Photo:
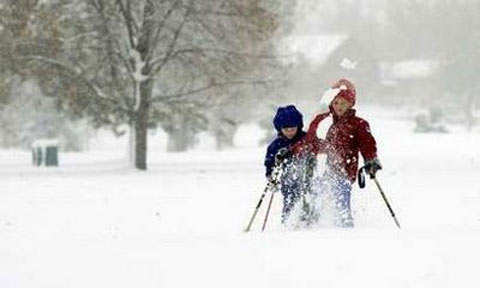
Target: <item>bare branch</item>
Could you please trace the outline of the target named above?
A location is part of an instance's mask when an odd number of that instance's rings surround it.
[[[101,88],[90,80],[84,77],[80,71],[76,71],[81,68],[76,69],[71,67],[70,66],[55,59],[45,57],[41,56],[27,56],[25,57],[21,57],[25,60],[30,60],[37,61],[48,64],[52,65],[65,71],[72,75],[89,87],[99,99],[107,101],[114,104],[119,108],[123,110],[128,111],[128,110],[121,106],[117,99],[110,97],[103,92]]]
[[[152,47],[157,47],[158,44],[160,39],[160,35],[163,30],[164,27],[166,22],[170,17],[180,1],[181,0],[176,0],[171,7],[162,18],[157,28],[155,36],[153,38],[151,43]],[[149,55],[147,55],[148,62],[151,59],[154,49],[149,50]],[[149,64],[147,61],[147,65]],[[153,62],[152,65],[154,65]]]
[[[191,48],[187,49],[183,49],[175,51],[173,54],[169,55],[163,55],[151,60],[151,65],[153,66],[163,62],[167,60],[166,58],[169,57],[172,59],[182,54],[192,53],[201,53],[201,51],[197,49]],[[151,75],[154,76],[155,74]]]
[[[127,29],[129,42],[131,47],[136,47],[135,35],[136,27],[138,27],[131,13],[131,8],[130,3],[128,0],[126,8],[122,0],[117,0],[116,2],[120,9],[122,13],[125,25]]]
[[[206,92],[212,89],[240,85],[265,85],[274,82],[274,80],[264,79],[266,80],[248,80],[230,81],[221,83],[217,83],[213,82],[207,85],[187,91],[174,94],[166,95],[160,95],[153,97],[152,96],[151,103],[160,102],[168,102],[174,100],[184,99],[184,97],[190,96],[197,95],[203,92]]]
[[[153,70],[152,75],[155,75],[159,73],[168,62],[170,59],[175,47],[180,34],[181,33],[184,26],[188,19],[190,12],[190,7],[187,7],[186,11],[183,17],[182,21],[176,30],[173,36],[171,41],[167,52],[165,57],[161,63],[156,67],[153,67],[152,72]]]

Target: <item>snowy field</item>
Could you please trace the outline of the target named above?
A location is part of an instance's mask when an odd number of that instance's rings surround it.
[[[480,254],[480,133],[464,133],[461,128],[450,134],[412,134],[412,124],[379,114],[368,118],[379,145],[379,155],[384,167],[378,177],[402,225],[401,232],[396,228],[372,181],[368,180],[366,190],[354,189],[353,205],[356,228],[352,230],[328,228],[299,231],[284,231],[279,223],[281,202],[278,194],[266,233],[259,232],[264,210],[260,211],[252,233],[242,233],[264,186],[263,165],[264,147],[255,147],[261,132],[253,126],[242,127],[236,140],[238,148],[230,151],[215,152],[207,138],[191,153],[164,154],[164,135],[156,135],[150,139],[149,172],[138,172],[127,168],[124,162],[125,141],[96,141],[90,152],[60,154],[61,167],[50,169],[30,167],[30,153],[21,151],[0,151],[0,288],[131,287],[375,287],[480,287],[477,264]]]

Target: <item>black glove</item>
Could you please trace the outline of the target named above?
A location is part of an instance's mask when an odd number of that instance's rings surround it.
[[[374,159],[367,160],[365,163],[365,171],[372,179],[375,178],[376,173],[377,171],[382,169],[382,166],[378,158],[372,158]]]
[[[281,163],[286,159],[292,156],[292,152],[287,148],[280,148],[275,156],[275,163]]]

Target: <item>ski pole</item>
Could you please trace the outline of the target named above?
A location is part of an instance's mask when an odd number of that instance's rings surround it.
[[[261,205],[266,194],[269,189],[269,184],[267,184],[261,196],[259,201],[258,202],[253,214],[244,232],[249,232],[255,218]]]
[[[272,193],[270,199],[265,216],[264,222],[262,228],[262,232],[265,230],[268,219],[268,218],[272,204],[274,197],[275,192],[277,192],[278,186],[278,180],[283,169],[284,163],[282,158],[280,163],[278,167],[277,165],[278,170],[276,171],[277,173],[273,176],[275,177],[272,183],[273,185],[271,192]]]
[[[269,189],[275,189],[277,184],[278,179],[280,175],[282,167],[284,166],[281,164],[279,164],[274,167],[271,180],[268,182],[263,192],[251,218],[244,232],[249,232],[251,227],[263,201],[263,200],[267,193]]]
[[[265,230],[269,214],[273,200],[275,192],[275,190],[272,190],[271,193],[270,201],[269,202],[265,217],[264,222],[262,228],[262,233]]]
[[[374,181],[379,190],[382,197],[385,203],[388,208],[391,215],[395,222],[396,226],[400,229],[401,229],[400,225],[391,206],[384,193],[377,179],[373,176],[374,177],[371,177]]]

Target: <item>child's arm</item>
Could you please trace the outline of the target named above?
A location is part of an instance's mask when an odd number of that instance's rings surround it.
[[[317,130],[319,125],[321,122],[322,121],[330,115],[329,111],[328,113],[318,114],[310,124],[307,133],[306,138],[308,142],[312,142],[316,140],[314,139],[318,139],[316,135]]]
[[[294,154],[298,155],[306,151],[310,152],[316,155],[320,153],[325,153],[326,148],[327,144],[325,140],[318,138],[316,134],[318,127],[321,121],[322,121],[330,115],[330,113],[324,113],[316,116],[310,124],[306,134],[305,138],[300,141],[294,145],[293,145],[291,149]]]
[[[316,133],[319,125],[323,120],[330,116],[329,112],[326,113],[318,114],[310,124],[307,132],[306,139],[307,144],[311,144],[311,152],[315,154],[316,155],[321,153],[325,153],[327,144],[327,142],[323,139],[318,138]]]
[[[376,142],[372,134],[371,135],[370,127],[367,121],[363,120],[361,120],[358,126],[357,134],[359,146],[359,149],[365,161],[365,162],[373,159],[377,157],[377,151]]]
[[[266,170],[265,176],[268,177],[271,175],[275,161],[275,155],[278,149],[277,145],[276,145],[275,141],[268,146],[266,154],[264,163]]]
[[[377,157],[377,153],[376,142],[374,138],[371,133],[369,125],[365,120],[361,120],[359,127],[358,133],[359,145],[360,151],[364,159],[366,171],[370,176],[372,178],[374,178],[377,171],[382,169],[382,165]]]

